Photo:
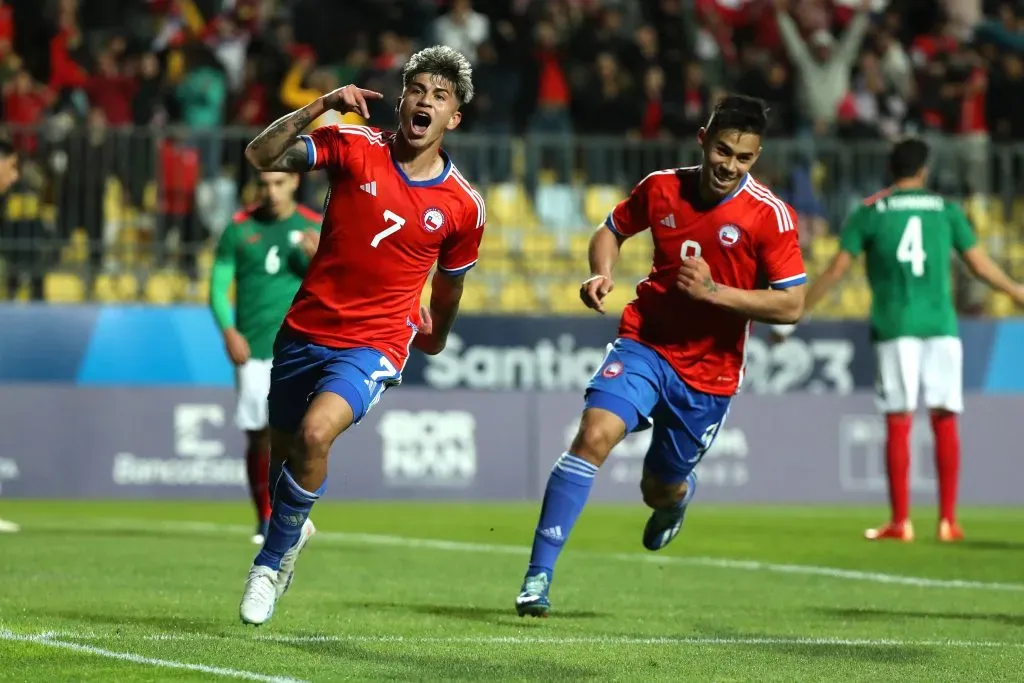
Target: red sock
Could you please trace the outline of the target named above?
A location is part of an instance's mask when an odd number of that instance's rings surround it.
[[[260,519],[265,520],[269,519],[271,512],[269,489],[269,476],[270,456],[269,449],[256,447],[247,450],[246,457],[247,471],[251,497]]]
[[[909,476],[910,454],[909,444],[912,420],[912,415],[903,413],[887,414],[887,437],[886,452],[892,522],[899,525],[909,518]]]
[[[936,469],[938,478],[940,517],[954,522],[957,496],[960,456],[960,447],[957,414],[943,411],[932,413],[931,421],[935,442]]]

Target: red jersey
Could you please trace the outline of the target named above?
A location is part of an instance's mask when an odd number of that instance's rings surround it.
[[[395,133],[354,125],[329,125],[301,137],[306,143],[310,169],[326,169],[330,183],[319,247],[284,322],[285,327],[312,343],[332,348],[372,347],[384,354],[399,368],[403,367],[419,322],[419,304],[425,281],[435,263],[439,269],[453,275],[462,274],[475,265],[486,219],[483,199],[462,176],[443,151],[444,170],[435,180],[410,181],[391,156]]]
[[[636,286],[637,297],[625,308],[619,327],[619,336],[647,344],[665,358],[687,384],[707,394],[730,396],[738,391],[744,373],[746,341],[749,335],[750,321],[722,308],[690,298],[676,287],[677,272],[685,257],[703,256],[716,283],[752,291],[766,278],[771,287],[777,289],[803,284],[807,280],[798,240],[794,210],[749,175],[742,180],[736,192],[714,206],[703,206],[699,195],[700,167],[658,171],[644,178],[610,214],[605,226],[625,238],[651,228],[654,245],[654,261],[650,275]]]

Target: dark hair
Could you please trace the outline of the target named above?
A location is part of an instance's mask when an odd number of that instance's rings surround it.
[[[10,140],[4,138],[0,138],[0,158],[7,158],[16,154],[16,150],[13,144]]]
[[[929,154],[929,146],[923,139],[911,137],[902,140],[894,145],[889,155],[889,169],[893,177],[894,182],[915,176],[927,165]]]
[[[764,101],[757,98],[741,95],[728,95],[715,106],[705,127],[708,135],[713,136],[723,130],[731,130],[763,136],[768,126],[768,107]]]

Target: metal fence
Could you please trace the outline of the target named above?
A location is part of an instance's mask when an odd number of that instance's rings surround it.
[[[212,246],[236,210],[254,199],[254,172],[244,160],[244,147],[257,130],[118,129],[62,126],[56,121],[38,129],[14,129],[10,134],[23,157],[23,178],[8,195],[0,228],[1,294],[16,299],[176,302],[205,300]],[[467,291],[465,309],[527,313],[580,312],[575,293],[579,279],[586,275],[586,243],[592,230],[639,179],[654,169],[699,164],[700,150],[694,142],[609,138],[452,134],[445,145],[456,163],[487,200],[489,222],[478,268]],[[767,140],[756,174],[797,209],[809,271],[818,273],[837,248],[836,234],[851,206],[885,185],[887,146],[881,141]],[[1024,177],[1024,146],[994,146],[978,138],[933,139],[935,188],[962,199],[984,243],[1017,275],[1024,275],[1024,252],[1018,236],[1024,223],[1024,203],[1016,198]],[[649,239],[627,241],[612,309],[628,301],[631,284],[645,275],[650,263]],[[865,315],[869,296],[860,270],[822,307],[822,316],[857,317]],[[1008,313],[1008,301],[980,293],[965,279],[960,290],[966,312]],[[320,209],[327,189],[323,174],[310,174],[300,186],[300,202]]]

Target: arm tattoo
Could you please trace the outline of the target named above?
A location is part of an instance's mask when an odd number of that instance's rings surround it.
[[[271,171],[294,172],[302,172],[310,170],[307,151],[301,145],[293,144],[265,170]]]
[[[249,144],[251,155],[264,166],[275,166],[265,170],[307,170],[305,165],[298,168],[277,168],[283,160],[282,157],[287,156],[293,151],[290,147],[299,133],[306,128],[315,116],[307,108],[303,108],[281,118],[270,125]],[[290,163],[296,163],[292,159]]]
[[[715,283],[711,277],[706,277],[704,281],[704,286],[712,293],[717,293],[719,290],[719,286]]]

